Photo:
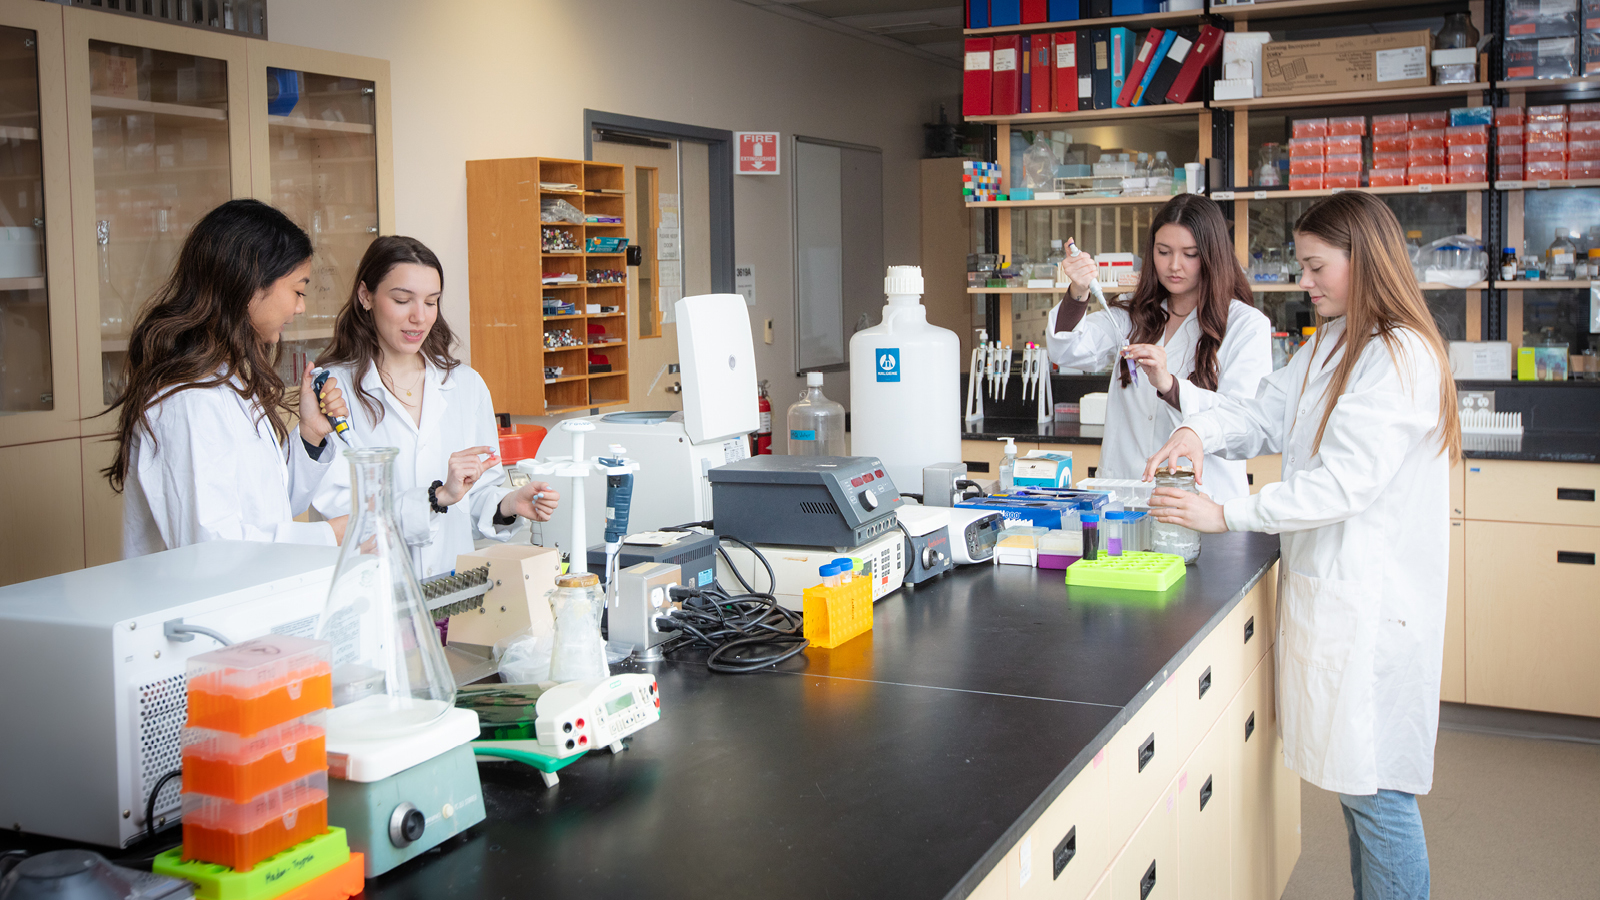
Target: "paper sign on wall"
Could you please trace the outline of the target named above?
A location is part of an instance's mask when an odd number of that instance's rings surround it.
[[[674,228],[658,228],[656,237],[657,241],[657,260],[678,260],[680,256],[680,245],[681,241],[679,229]]]
[[[778,132],[735,132],[737,154],[736,174],[751,175],[775,175],[779,173]]]
[[[748,306],[754,306],[754,290],[755,278],[752,264],[735,264],[735,292],[743,295]]]

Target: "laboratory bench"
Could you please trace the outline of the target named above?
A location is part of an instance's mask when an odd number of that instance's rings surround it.
[[[1060,571],[972,565],[879,601],[873,631],[832,650],[813,648],[773,670],[741,675],[713,675],[695,658],[613,667],[657,675],[663,718],[632,737],[620,755],[598,750],[561,771],[559,785],[546,789],[539,772],[516,763],[486,762],[479,766],[488,819],[442,847],[366,884],[365,898],[617,897],[914,898],[1139,897],[1141,881],[1156,880],[1150,896],[1277,899],[1299,854],[1299,780],[1282,765],[1274,717],[1272,663],[1278,540],[1266,535],[1206,535],[1202,555],[1179,584],[1159,594],[1065,587]],[[53,846],[44,839],[4,833],[0,848]]]

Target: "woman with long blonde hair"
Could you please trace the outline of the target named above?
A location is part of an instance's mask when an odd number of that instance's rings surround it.
[[[1190,416],[1148,463],[1146,477],[1183,457],[1194,461],[1199,481],[1207,452],[1235,459],[1282,452],[1283,481],[1220,505],[1206,497],[1158,488],[1151,500],[1157,519],[1212,533],[1228,530],[1279,533],[1282,543],[1277,661],[1277,703],[1287,765],[1307,780],[1340,796],[1350,837],[1355,897],[1426,898],[1429,888],[1427,851],[1415,795],[1430,791],[1438,717],[1449,558],[1449,468],[1461,450],[1456,395],[1445,344],[1412,273],[1400,226],[1389,208],[1370,194],[1350,190],[1316,203],[1295,223],[1296,252],[1304,270],[1300,281],[1321,321],[1314,341],[1263,382],[1255,400],[1227,398],[1206,412]]]

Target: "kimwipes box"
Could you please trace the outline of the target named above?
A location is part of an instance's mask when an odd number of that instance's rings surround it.
[[[1263,96],[1269,97],[1393,88],[1427,86],[1431,84],[1428,57],[1432,44],[1431,32],[1418,31],[1318,40],[1267,43],[1263,48]]]

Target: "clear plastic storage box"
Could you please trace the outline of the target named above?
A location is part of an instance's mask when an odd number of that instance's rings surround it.
[[[249,735],[332,706],[331,649],[327,642],[284,635],[269,635],[188,659],[188,726]]]

